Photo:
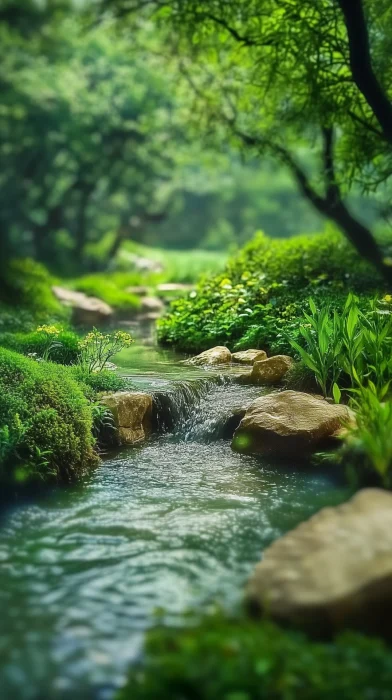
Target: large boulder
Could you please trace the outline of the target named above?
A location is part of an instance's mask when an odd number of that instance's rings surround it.
[[[78,292],[57,286],[52,287],[53,292],[59,301],[66,306],[72,307],[72,321],[75,325],[86,326],[97,326],[109,321],[113,314],[113,309],[106,303],[100,299],[88,296],[82,292]]]
[[[227,364],[231,362],[231,353],[226,346],[217,346],[216,347],[209,349],[190,359],[189,362],[190,364],[199,365],[214,365]]]
[[[249,407],[234,435],[232,445],[233,449],[239,452],[251,454],[255,453],[294,457],[303,456],[322,447],[333,437],[343,424],[351,419],[351,412],[347,407],[329,403],[321,397],[289,390],[269,394],[256,399]]]
[[[267,359],[267,355],[264,350],[250,349],[244,351],[240,351],[232,354],[232,361],[236,363],[243,364],[249,364],[253,365],[257,361],[259,361]]]
[[[152,418],[152,399],[151,395],[141,392],[124,391],[105,395],[101,398],[101,402],[111,410],[117,430],[116,434],[117,442],[123,445],[130,445],[137,444],[144,441],[148,437],[151,432]]]
[[[247,599],[253,612],[263,611],[280,621],[289,621],[314,630],[317,634],[328,633],[343,627],[357,628],[363,631],[392,637],[392,494],[380,489],[366,489],[361,491],[346,504],[323,509],[309,520],[275,542],[265,551],[263,560],[256,568],[247,588]]]

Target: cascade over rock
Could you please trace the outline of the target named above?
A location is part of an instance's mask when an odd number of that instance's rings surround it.
[[[223,346],[217,346],[205,351],[194,357],[189,360],[189,364],[200,365],[212,365],[227,364],[231,362],[231,352],[227,347]]]
[[[278,621],[289,621],[320,633],[331,633],[339,628],[350,627],[392,638],[392,493],[379,489],[364,489],[343,505],[325,508],[271,545],[264,553],[263,561],[258,564],[247,588],[247,598],[251,610],[258,613],[264,610]]]
[[[105,395],[101,398],[101,402],[111,410],[117,430],[117,441],[119,444],[130,445],[136,444],[145,440],[151,432],[152,424],[152,396],[142,392],[120,391]]]
[[[254,364],[254,362],[267,359],[267,355],[264,350],[250,349],[244,351],[240,351],[232,354],[232,361],[236,363],[243,364]]]
[[[305,456],[321,447],[336,434],[344,422],[351,419],[352,413],[347,407],[329,403],[321,397],[289,390],[266,395],[256,399],[248,408],[242,420],[233,437],[232,447],[235,451],[251,454],[270,454],[278,456]]]

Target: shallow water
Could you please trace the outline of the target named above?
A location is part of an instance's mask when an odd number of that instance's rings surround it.
[[[202,610],[215,600],[230,608],[240,603],[242,587],[263,550],[272,541],[325,504],[341,501],[345,494],[324,476],[296,470],[289,464],[277,468],[264,460],[232,453],[229,442],[219,438],[219,427],[230,412],[261,393],[258,389],[228,385],[217,373],[177,365],[174,356],[156,354],[156,363],[149,364],[149,374],[143,373],[144,350],[139,349],[139,369],[132,368],[136,384],[171,394],[170,407],[189,401],[185,417],[178,410],[168,433],[150,440],[145,446],[123,450],[117,456],[106,459],[82,486],[54,491],[34,503],[21,503],[3,514],[0,531],[0,621],[1,697],[20,700],[63,698],[105,700],[113,697],[114,690],[123,682],[128,664],[140,654],[145,630],[155,622],[157,609],[164,608],[164,619],[169,625],[180,621],[182,612],[190,607]],[[129,365],[121,360],[124,373],[130,373]]]

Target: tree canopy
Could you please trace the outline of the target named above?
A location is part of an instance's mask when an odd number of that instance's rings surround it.
[[[180,69],[198,97],[205,126],[210,128],[213,120],[218,131],[228,133],[236,143],[261,154],[269,153],[281,161],[291,170],[302,192],[321,214],[334,220],[359,250],[376,264],[390,280],[392,274],[388,260],[379,249],[369,229],[350,212],[343,198],[356,182],[365,191],[382,191],[388,202],[388,182],[391,171],[391,33],[392,11],[387,1],[357,0],[227,0],[163,0],[139,1],[103,0],[103,6],[122,18],[148,13],[168,35]],[[319,153],[319,173],[315,179],[303,165],[297,148],[305,143]]]

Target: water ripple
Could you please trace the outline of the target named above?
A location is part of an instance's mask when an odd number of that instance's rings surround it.
[[[234,454],[225,440],[204,441],[238,400],[238,394],[217,386],[199,401],[202,413],[187,418],[185,435],[175,431],[136,449],[130,449],[101,465],[84,486],[49,494],[37,504],[22,504],[5,516],[0,533],[0,653],[4,659],[0,680],[4,696],[19,700],[108,699],[123,680],[127,664],[140,653],[143,631],[154,623],[154,610],[164,607],[169,624],[178,621],[180,613],[192,605],[201,608],[215,598],[227,606],[236,605],[243,584],[266,544],[323,504],[339,497],[326,479],[282,469],[278,470],[259,460]]]

